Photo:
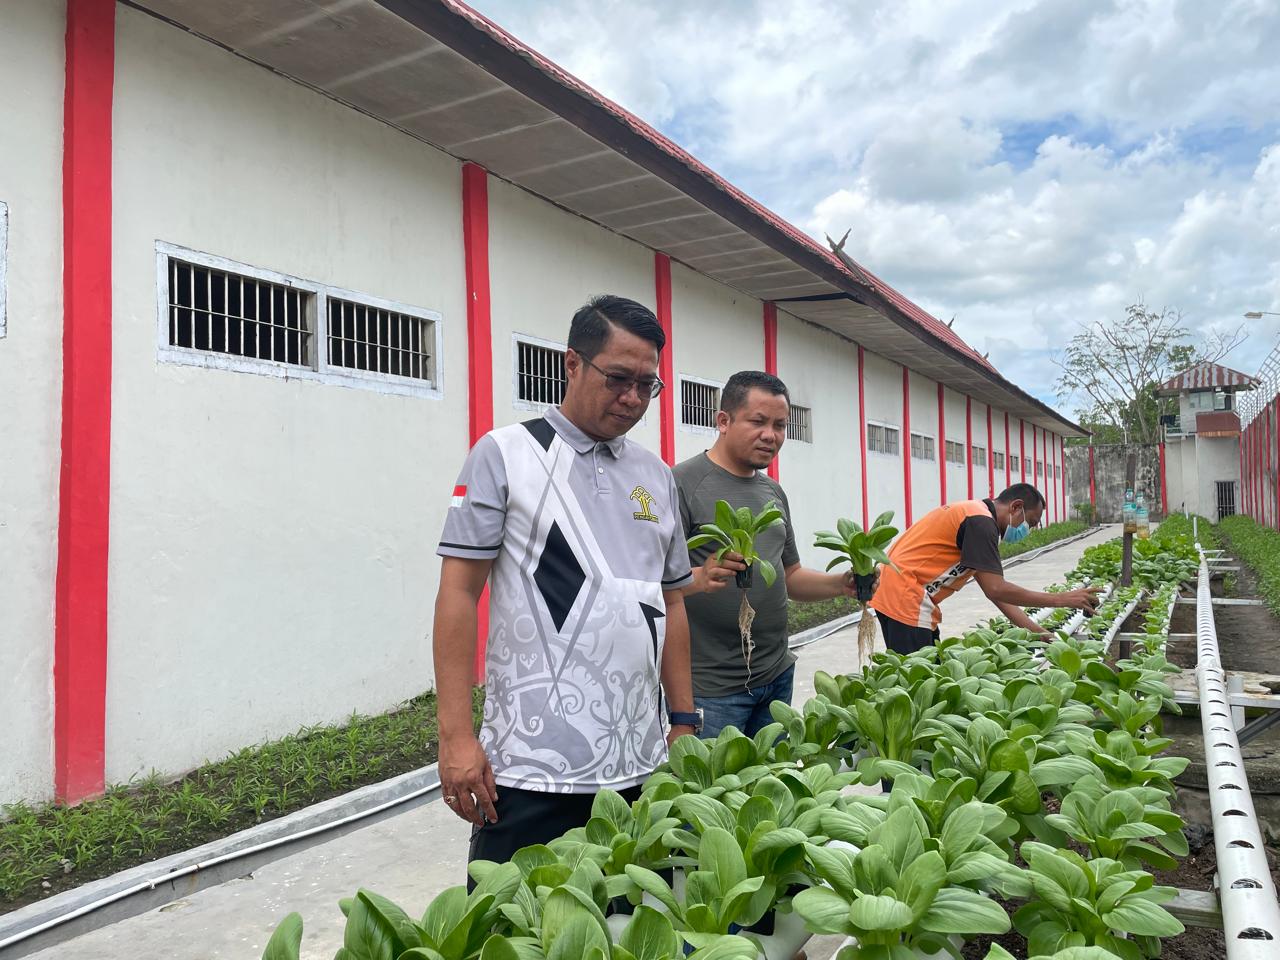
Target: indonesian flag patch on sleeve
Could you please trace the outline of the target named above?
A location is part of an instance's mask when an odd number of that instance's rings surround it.
[[[451,507],[455,508],[459,508],[463,506],[465,501],[467,488],[464,484],[455,486],[451,500]]]

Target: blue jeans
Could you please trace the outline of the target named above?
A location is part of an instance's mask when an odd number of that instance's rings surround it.
[[[789,704],[792,694],[795,668],[794,664],[772,681],[763,685],[720,697],[705,697],[695,696],[695,705],[704,711],[704,724],[700,737],[705,738],[715,738],[725,726],[732,725],[748,736],[754,737],[757,732],[773,721],[769,708],[773,701],[780,700]]]

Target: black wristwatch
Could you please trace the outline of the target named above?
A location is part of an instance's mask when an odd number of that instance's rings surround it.
[[[697,734],[701,732],[704,724],[703,708],[696,708],[694,712],[668,712],[668,718],[671,726],[691,726]]]

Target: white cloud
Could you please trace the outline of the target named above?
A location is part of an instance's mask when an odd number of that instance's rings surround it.
[[[956,330],[1011,377],[1047,400],[1055,372],[1048,355],[1078,324],[1122,317],[1124,306],[1142,296],[1149,305],[1178,307],[1196,330],[1234,328],[1245,309],[1280,310],[1280,51],[1280,7],[1271,0],[1111,0],[952,0],[767,2],[763,0],[627,3],[617,0],[480,0],[481,10],[612,98],[664,130],[754,196],[819,237],[852,228],[848,248],[854,256],[939,317],[957,316]],[[1228,359],[1249,372],[1272,347],[1280,326],[1255,320],[1250,344]]]

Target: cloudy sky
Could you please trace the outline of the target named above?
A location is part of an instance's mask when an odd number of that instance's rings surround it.
[[[1280,311],[1280,4],[1273,0],[1046,0],[1026,2],[959,0],[472,0],[478,9],[674,139],[740,187],[819,238],[853,229],[846,249],[859,260],[957,330],[1006,374],[1048,401],[1053,399],[1054,349],[1083,322],[1122,319],[1125,305],[1142,297],[1149,306],[1178,308],[1193,330],[1234,329],[1246,310]],[[1248,323],[1249,340],[1227,360],[1251,373],[1280,337],[1280,316]]]

